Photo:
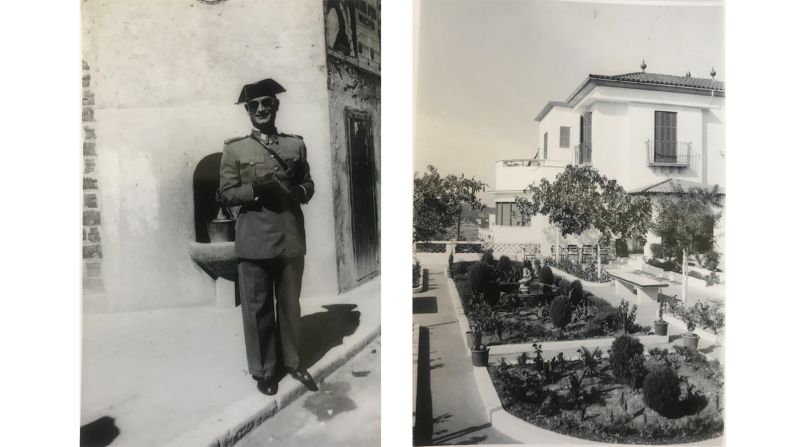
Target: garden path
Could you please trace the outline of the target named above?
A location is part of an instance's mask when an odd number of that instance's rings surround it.
[[[420,414],[432,415],[432,435],[424,443],[437,445],[452,444],[509,444],[517,442],[491,427],[475,382],[469,352],[461,336],[446,279],[444,265],[423,265],[430,270],[429,289],[425,292],[414,294],[414,322],[427,329],[428,368],[430,373],[430,389],[420,387],[417,403],[417,425],[423,424]]]

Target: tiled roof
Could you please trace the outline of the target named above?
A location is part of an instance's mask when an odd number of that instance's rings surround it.
[[[631,194],[669,194],[674,192],[674,186],[677,185],[686,191],[692,188],[711,188],[714,186],[675,178],[668,178],[664,180],[647,186],[627,191]],[[718,187],[718,194],[725,194],[724,188]]]
[[[630,73],[615,75],[604,75],[592,74],[588,76],[593,79],[600,79],[655,85],[664,85],[680,87],[706,89],[721,91],[725,91],[724,82],[709,78],[700,78],[685,76],[679,76],[653,73],[639,72]]]
[[[669,92],[723,97],[725,93],[724,82],[709,78],[697,78],[690,76],[680,76],[641,72],[636,72],[616,75],[608,75],[590,74],[574,91],[565,101],[551,101],[544,106],[534,120],[539,122],[555,107],[573,107],[597,86],[664,91]]]

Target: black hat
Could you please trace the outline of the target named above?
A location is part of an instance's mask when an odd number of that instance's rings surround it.
[[[279,93],[282,93],[286,91],[279,83],[272,79],[269,78],[252,84],[245,85],[241,91],[239,98],[236,104],[244,103],[253,98],[264,96],[274,96]]]

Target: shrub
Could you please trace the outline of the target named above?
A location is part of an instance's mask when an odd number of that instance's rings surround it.
[[[541,283],[548,285],[554,284],[555,280],[553,273],[550,266],[544,265],[546,266],[542,267],[539,275],[539,279]]]
[[[474,293],[480,293],[484,291],[487,283],[493,279],[493,272],[488,264],[481,262],[475,262],[469,270],[469,276],[471,288]]]
[[[494,306],[499,303],[500,293],[498,284],[492,281],[486,283],[484,290],[484,299],[489,306]]]
[[[480,263],[481,262],[487,265],[491,265],[494,264],[494,259],[493,254],[489,252],[486,252],[482,255]]]
[[[650,246],[651,252],[653,257],[659,259],[663,259],[664,257],[664,253],[663,246],[659,243],[651,243]]]
[[[573,306],[578,306],[582,300],[583,296],[583,290],[582,283],[578,280],[574,280],[571,284],[569,288],[569,297]]]
[[[637,311],[637,305],[632,305],[631,309],[628,302],[622,299],[617,310],[617,316],[619,327],[621,327],[625,333],[632,333],[636,328],[635,322]]]
[[[606,309],[598,312],[596,316],[594,321],[599,323],[603,325],[608,331],[615,331],[618,327],[618,312],[614,309]]]
[[[709,251],[704,255],[702,263],[703,267],[709,270],[713,271],[717,270],[720,258],[720,254],[714,251]]]
[[[566,296],[556,296],[553,300],[550,306],[550,318],[554,326],[562,329],[571,322],[572,312],[570,301]]]
[[[568,295],[570,287],[570,282],[564,278],[560,278],[557,280],[557,284],[560,289],[562,294],[564,294]]]
[[[503,255],[499,259],[497,263],[497,270],[505,272],[511,272],[513,267],[511,259],[507,256]]]
[[[460,275],[467,274],[468,270],[471,265],[470,263],[460,262],[458,262],[453,264],[453,270],[455,275]]]
[[[610,360],[611,369],[615,378],[620,382],[636,388],[640,388],[646,373],[644,362],[644,348],[642,344],[638,339],[626,334],[623,334],[614,340],[611,347]]]
[[[671,367],[665,366],[660,366],[651,370],[646,376],[643,382],[643,399],[645,404],[650,408],[667,417],[673,415],[676,410],[679,401],[680,389],[680,379],[676,373]]]
[[[508,257],[503,255],[499,259],[496,266],[497,276],[500,282],[513,282],[516,280],[515,275],[516,277],[513,261]]]

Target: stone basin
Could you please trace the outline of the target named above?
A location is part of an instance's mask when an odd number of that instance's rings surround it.
[[[214,279],[222,278],[231,281],[235,281],[237,277],[237,259],[234,253],[234,242],[217,242],[211,243],[189,242],[189,253],[191,258]]]

